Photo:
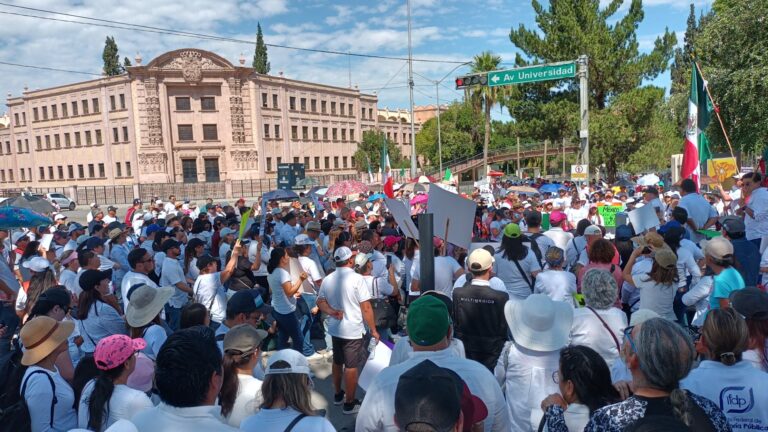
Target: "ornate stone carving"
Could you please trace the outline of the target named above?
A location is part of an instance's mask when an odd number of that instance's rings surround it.
[[[161,173],[166,172],[166,165],[167,155],[164,153],[138,153],[138,160],[140,167],[142,173]]]
[[[243,170],[256,169],[257,165],[258,157],[258,151],[231,151],[231,158],[234,163],[237,170]]]
[[[242,84],[240,79],[236,78],[229,78],[228,83],[230,94],[230,107],[231,115],[232,137],[232,142],[235,144],[240,144],[245,143],[245,125],[242,92]]]
[[[202,79],[202,70],[224,70],[226,68],[216,63],[209,58],[204,58],[201,52],[192,50],[180,51],[179,56],[160,67],[161,70],[181,70],[182,74],[186,82],[193,83],[199,83]]]
[[[149,146],[162,146],[163,144],[161,119],[160,104],[157,79],[153,77],[150,77],[144,80],[146,112],[148,130]]]

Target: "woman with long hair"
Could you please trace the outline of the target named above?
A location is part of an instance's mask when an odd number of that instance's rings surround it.
[[[191,238],[186,245],[184,252],[183,269],[187,279],[193,283],[198,277],[200,272],[196,265],[197,259],[205,253],[205,241],[199,238]]]
[[[54,273],[49,261],[42,257],[36,256],[25,262],[22,266],[29,270],[31,276],[27,283],[18,293],[16,300],[16,307],[17,315],[22,319],[30,313],[34,306],[39,296],[46,290],[58,284]]]
[[[116,298],[110,291],[109,285],[110,279],[109,272],[104,272],[97,270],[85,270],[80,277],[80,285],[82,292],[79,296],[77,313],[78,327],[83,338],[82,350],[87,353],[92,353],[100,340],[108,336],[126,333],[126,324]]]
[[[590,204],[588,212],[587,219],[591,224],[601,226],[603,225],[603,219],[599,212],[596,204]]]
[[[35,257],[40,257],[41,255],[39,250],[40,246],[40,242],[36,241],[29,241],[24,249],[22,254],[18,260],[18,267],[21,278],[22,283],[29,281],[32,276],[28,266],[25,266],[24,264]]]
[[[136,353],[145,347],[144,339],[133,339],[124,335],[113,335],[100,340],[94,352],[94,361],[99,374],[84,387],[78,405],[78,426],[92,431],[101,432],[119,420],[129,420],[136,414],[142,411],[154,407],[147,394],[127,386],[128,378],[134,370],[136,365]]]
[[[534,252],[523,243],[523,236],[518,224],[510,223],[504,229],[500,247],[495,256],[493,271],[504,283],[510,298],[522,300],[528,297],[534,289],[536,275],[541,271],[541,265]]]
[[[105,253],[111,261],[118,263],[119,267],[113,270],[112,280],[115,287],[120,287],[124,276],[130,269],[130,265],[128,261],[128,256],[130,249],[127,244],[127,232],[119,228],[114,228],[107,233],[110,239],[109,247],[109,251]]]
[[[334,432],[336,430],[330,422],[323,417],[316,414],[311,402],[311,390],[313,386],[308,362],[302,354],[293,350],[286,349],[277,352],[269,358],[261,393],[263,401],[259,412],[245,419],[240,426],[241,430],[252,432],[283,432],[294,426],[296,431]]]
[[[160,315],[166,303],[175,292],[173,287],[164,287],[154,288],[147,285],[138,285],[131,288],[127,293],[130,301],[126,310],[126,319],[130,338],[142,338],[145,342],[145,347],[140,350],[149,358],[155,360],[163,344],[167,338],[167,334],[163,325]]]
[[[611,274],[616,282],[616,286],[619,287],[623,284],[622,268],[616,263],[615,258],[617,253],[616,249],[610,241],[601,238],[594,241],[587,249],[588,262],[586,266],[580,268],[578,275],[578,287],[581,292],[584,276],[588,270],[592,269],[603,270]],[[613,300],[618,300],[618,296]]]
[[[271,292],[271,304],[273,308],[272,315],[278,323],[278,332],[277,349],[283,349],[288,347],[288,338],[292,339],[292,347],[298,351],[303,351],[304,340],[299,321],[296,314],[297,302],[296,296],[302,284],[308,277],[307,273],[302,272],[298,280],[292,281],[289,269],[290,258],[284,248],[277,247],[272,251],[268,265],[268,279]]]
[[[642,244],[633,251],[627,264],[623,271],[624,280],[640,291],[639,309],[649,309],[657,313],[660,317],[676,321],[673,305],[679,278],[677,268],[677,256],[666,246],[659,248],[654,248],[646,244]],[[653,261],[651,269],[648,274],[637,275],[633,276],[632,271],[636,261],[641,255],[652,256]]]
[[[70,292],[74,293],[80,290],[74,287],[77,283],[77,273],[79,268],[78,255],[75,250],[66,250],[61,256],[58,262],[59,266],[58,280],[60,284],[65,286]]]
[[[41,294],[29,314],[29,320],[39,316],[46,316],[54,319],[59,322],[66,320],[71,321],[68,315],[74,303],[74,298],[65,287],[59,285],[50,288]],[[68,350],[61,353],[55,363],[60,375],[69,382],[72,382],[74,375],[74,365],[79,358],[79,350],[73,339],[70,335],[68,338]]]
[[[731,296],[732,307],[744,317],[749,331],[749,340],[748,349],[743,354],[743,359],[750,362],[754,367],[768,373],[768,293],[754,287],[750,287],[738,291]]]
[[[253,376],[253,371],[260,359],[260,345],[268,334],[263,330],[259,330],[249,324],[241,324],[232,328],[226,333],[223,343],[224,352],[222,370],[222,384],[219,396],[219,403],[221,407],[221,414],[232,427],[239,427],[241,422],[248,416],[257,412],[262,402],[261,393],[262,382]]]
[[[686,326],[690,323],[686,316],[686,306],[682,301],[682,297],[687,291],[689,287],[694,287],[700,280],[702,276],[701,269],[694,258],[693,253],[687,248],[680,246],[685,234],[685,229],[680,226],[666,226],[663,235],[664,241],[677,256],[677,269],[678,275],[677,290],[674,302],[674,311],[678,321],[682,325]],[[689,286],[686,276],[691,275],[691,280]]]
[[[596,351],[586,346],[574,345],[561,349],[557,375],[560,392],[549,396],[543,400],[541,405],[545,415],[542,421],[544,425],[543,431],[557,430],[554,420],[563,417],[568,431],[582,431],[589,420],[590,415],[600,408],[620,401],[620,396],[617,390],[612,386],[610,370],[602,357]]]

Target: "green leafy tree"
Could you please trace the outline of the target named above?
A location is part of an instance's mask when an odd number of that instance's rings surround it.
[[[127,70],[125,68],[132,66],[132,64],[129,58],[128,57],[124,57],[123,66],[123,70]]]
[[[263,35],[260,23],[257,23],[257,28],[256,43],[253,60],[252,67],[256,69],[256,72],[263,74],[268,74],[270,70],[271,66],[268,60],[267,46],[264,41]]]
[[[768,104],[764,101],[768,90],[768,57],[765,53],[768,46],[768,15],[768,0],[754,0],[749,2],[718,0],[713,5],[714,13],[702,20],[701,27],[696,39],[696,54],[704,75],[735,149],[752,152],[762,152],[768,141]],[[729,151],[718,122],[714,117],[707,131],[712,151]]]
[[[378,130],[369,130],[363,132],[362,141],[358,144],[358,148],[353,157],[354,157],[357,169],[361,172],[367,172],[368,168],[368,163],[370,160],[370,167],[372,172],[377,172],[381,165],[381,151],[383,143],[387,142],[387,149],[390,161],[390,165],[393,169],[410,166],[409,162],[404,161],[401,151],[396,143],[387,139],[385,133]]]
[[[117,44],[112,36],[108,36],[105,41],[105,45],[102,56],[103,60],[103,71],[106,76],[112,76],[119,75],[126,72],[120,62]]]
[[[446,110],[441,111],[440,117],[442,152],[442,157],[444,164],[453,160],[476,155],[482,151],[482,143],[484,131],[482,114],[469,103],[452,103]],[[437,118],[432,118],[423,124],[421,129],[416,136],[416,146],[417,154],[425,158],[426,163],[434,167],[439,166],[437,127]]]
[[[470,90],[472,99],[477,106],[481,107],[484,113],[484,122],[485,128],[483,142],[483,163],[485,169],[488,164],[487,157],[489,145],[491,140],[491,109],[499,100],[502,96],[502,87],[476,86]],[[496,55],[489,51],[485,51],[475,56],[471,65],[472,73],[480,73],[498,70],[502,60],[500,56]]]

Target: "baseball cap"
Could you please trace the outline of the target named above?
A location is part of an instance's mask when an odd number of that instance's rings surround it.
[[[720,219],[720,222],[724,230],[729,234],[739,234],[744,233],[746,229],[743,221],[741,218],[734,216],[727,216]]]
[[[108,206],[107,209],[107,211],[116,211],[119,209],[115,206]]]
[[[146,347],[146,343],[144,339],[140,338],[133,339],[128,336],[119,334],[105,337],[100,340],[97,344],[94,351],[94,360],[97,368],[101,370],[110,370],[122,365],[136,353]]]
[[[308,361],[304,355],[292,349],[283,349],[270,356],[266,366],[265,375],[284,374],[304,374],[311,377],[310,370]]]
[[[104,245],[104,241],[102,238],[98,237],[89,237],[85,242],[85,249],[90,250],[92,250],[98,247],[100,247]]]
[[[228,235],[232,235],[235,234],[235,230],[231,229],[232,228],[225,227],[220,230],[220,237],[222,237],[222,238]]]
[[[12,233],[11,238],[13,243],[15,244],[24,239],[28,239],[28,238],[25,233],[17,231]]]
[[[55,215],[54,219],[55,221],[67,219],[67,216],[60,213],[59,213]]]
[[[663,235],[665,234],[667,230],[674,228],[682,228],[682,226],[678,221],[674,220],[673,220],[666,223],[660,227],[657,231],[659,234]]]
[[[223,341],[223,346],[225,353],[228,351],[234,351],[244,355],[250,354],[256,351],[260,346],[262,342],[267,336],[267,331],[256,329],[253,325],[245,323],[232,327],[226,334]]]
[[[295,245],[310,245],[314,243],[306,234],[301,234],[297,236],[296,236],[294,240]]]
[[[390,248],[401,241],[402,237],[398,236],[385,236],[383,240],[385,247]]]
[[[360,269],[364,267],[366,265],[373,255],[369,253],[358,253],[355,257],[355,264],[354,262],[355,269]]]
[[[354,227],[357,230],[362,230],[367,229],[369,225],[367,221],[362,220],[360,221],[355,222]]]
[[[562,212],[557,210],[550,213],[550,223],[552,224],[556,224],[561,222],[566,219],[566,215]]]
[[[505,226],[505,227],[503,231],[503,235],[506,237],[513,238],[517,238],[521,236],[522,234],[519,225],[515,223],[510,223]]]
[[[159,225],[155,224],[150,224],[146,229],[146,235],[148,236],[154,233],[162,230],[162,229]]]
[[[584,231],[584,236],[598,235],[602,236],[602,232],[598,226],[594,225],[589,225]]]
[[[265,303],[261,295],[255,290],[251,290],[250,292],[254,298],[254,302],[256,306],[256,310],[263,314],[267,315],[272,313],[272,307]]]
[[[490,268],[494,264],[494,259],[492,255],[486,250],[482,248],[478,248],[471,253],[468,258],[468,267],[470,271],[476,271],[474,272],[484,271]]]
[[[133,200],[133,205],[142,204],[142,200],[137,198]]]
[[[411,343],[421,346],[430,346],[437,343],[446,337],[448,329],[450,325],[450,320],[447,308],[442,301],[432,296],[421,296],[411,304],[407,318],[407,326]]]
[[[308,231],[312,231],[321,232],[321,225],[319,222],[315,221],[311,221],[306,224],[306,230]]]
[[[83,291],[88,291],[92,290],[102,281],[106,279],[111,279],[111,275],[110,272],[89,269],[84,271],[80,276],[79,283],[80,286]]]
[[[37,273],[41,273],[50,267],[50,262],[46,259],[42,257],[37,256],[23,262],[22,266],[32,271]]]
[[[63,310],[69,307],[71,303],[71,299],[69,291],[64,288],[50,288],[40,294],[35,305],[40,305],[44,304],[48,305],[48,308],[45,313],[46,313],[56,305],[60,306]]]
[[[667,248],[660,248],[655,251],[654,256],[654,260],[662,267],[666,269],[670,269],[676,267],[677,263],[677,257],[671,249]]]
[[[345,261],[349,259],[353,256],[351,249],[345,246],[342,246],[337,249],[334,253],[334,260],[337,262],[341,262]]]
[[[746,319],[753,320],[768,320],[768,294],[756,287],[748,287],[732,293],[730,298],[732,307]]]
[[[646,193],[650,193],[658,196],[659,194],[658,188],[650,186],[652,187],[648,187],[642,192]]]
[[[85,230],[85,228],[81,225],[77,223],[70,223],[68,227],[67,233],[71,235],[72,234],[77,231]]]
[[[732,243],[728,240],[722,237],[715,237],[708,241],[702,239],[701,246],[705,254],[717,260],[722,260],[734,254],[734,249]]]
[[[634,233],[631,227],[627,225],[621,225],[616,228],[615,239],[621,241],[626,241],[631,239]]]
[[[181,243],[173,239],[168,239],[162,242],[161,249],[164,253],[173,248],[180,248],[181,244]]]
[[[237,291],[229,300],[226,307],[226,316],[234,316],[241,313],[248,314],[257,310],[256,303],[253,296],[248,290]]]
[[[463,382],[455,373],[445,368],[440,367],[430,360],[426,360],[421,362],[401,375],[398,380],[395,392],[395,421],[401,430],[409,430],[416,425],[420,426],[419,430],[428,430],[440,432],[451,431],[459,420],[461,413],[461,396],[463,392]]]

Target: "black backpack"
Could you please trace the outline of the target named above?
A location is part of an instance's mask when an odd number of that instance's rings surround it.
[[[0,357],[0,394],[0,432],[26,432],[31,431],[31,423],[30,414],[24,396],[27,384],[33,374],[44,374],[51,384],[53,396],[50,409],[50,426],[53,427],[54,409],[57,399],[55,393],[56,387],[50,375],[44,371],[40,370],[30,373],[26,380],[22,380],[28,368],[21,364],[22,352],[17,345],[12,351]]]

